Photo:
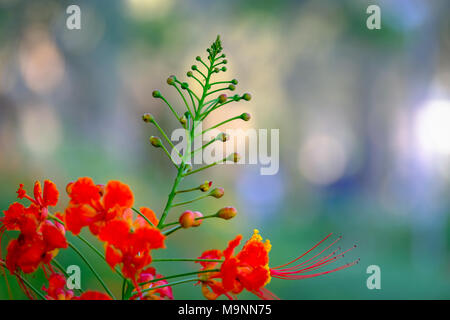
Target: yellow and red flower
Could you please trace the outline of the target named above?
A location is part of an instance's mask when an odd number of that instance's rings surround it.
[[[255,230],[253,236],[246,242],[241,250],[236,255],[234,252],[239,245],[242,239],[241,235],[230,241],[227,248],[223,252],[218,250],[213,250],[205,251],[198,259],[217,259],[219,262],[207,262],[199,261],[202,265],[202,270],[212,270],[217,268],[221,262],[219,271],[215,271],[199,274],[199,280],[202,284],[202,292],[207,299],[215,299],[223,294],[231,299],[244,290],[251,292],[262,299],[278,299],[275,295],[265,288],[272,278],[289,279],[302,279],[314,277],[333,272],[349,267],[357,263],[358,261],[351,262],[331,270],[315,273],[310,273],[335,261],[340,258],[347,252],[353,248],[341,253],[339,248],[328,254],[323,254],[329,249],[340,239],[340,237],[334,241],[312,257],[301,263],[293,265],[296,262],[315,249],[333,234],[330,234],[306,252],[299,257],[290,262],[280,266],[272,268],[269,267],[269,253],[271,249],[271,245],[269,240],[264,241],[257,230]]]

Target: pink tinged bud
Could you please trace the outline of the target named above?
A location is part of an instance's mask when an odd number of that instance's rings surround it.
[[[203,221],[203,219],[200,219],[204,216],[203,215],[201,212],[197,211],[195,211],[194,214],[194,220],[195,218],[193,225],[191,226],[196,227],[197,227],[201,225]]]
[[[218,98],[219,102],[222,103],[226,102],[227,100],[227,95],[225,94],[221,94]]]
[[[167,80],[167,84],[172,85],[176,84],[175,83],[175,78],[174,76],[170,76]]]
[[[209,190],[212,185],[212,181],[206,181],[201,185],[200,185],[199,189],[203,192],[209,191]]]
[[[160,139],[160,138],[153,136],[151,136],[150,139],[149,139],[152,145],[157,148],[160,147],[162,147],[162,143]]]
[[[233,207],[224,207],[218,211],[216,215],[220,218],[227,220],[231,219],[237,215],[237,210]]]
[[[182,228],[189,228],[195,225],[195,215],[191,210],[190,212],[189,210],[182,213],[179,219],[179,222]]]
[[[217,198],[221,198],[224,194],[224,189],[219,187],[220,188],[216,188],[211,191],[209,195],[214,197]]]
[[[244,113],[240,116],[241,118],[241,119],[245,121],[249,121],[251,119],[251,115],[248,113]]]

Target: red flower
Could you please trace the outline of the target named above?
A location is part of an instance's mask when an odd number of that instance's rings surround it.
[[[30,207],[26,207],[19,203],[13,203],[4,213],[4,217],[0,219],[3,225],[0,229],[0,233],[6,230],[16,230],[20,231],[19,237],[11,241],[8,245],[7,249],[6,264],[12,274],[19,269],[26,273],[34,272],[38,268],[40,264],[48,264],[57,253],[59,248],[67,248],[67,243],[65,237],[65,229],[61,224],[52,222],[47,220],[48,214],[48,206],[53,206],[57,204],[59,192],[51,181],[46,180],[44,183],[44,192],[42,193],[40,182],[36,182],[34,188],[34,198],[28,195],[21,184],[17,192],[20,199],[25,198],[31,201]]]
[[[146,290],[142,297],[143,300],[173,300],[173,296],[172,289],[168,284],[168,280],[161,280],[148,283],[146,282],[152,281],[156,279],[163,278],[163,276],[159,274],[156,274],[156,270],[154,268],[150,267],[142,271],[137,282],[146,284],[141,285],[141,290]],[[138,294],[130,298],[135,299],[140,295]],[[166,286],[161,288],[156,288],[160,286]]]
[[[110,181],[105,187],[101,185],[96,185],[90,177],[80,178],[75,182],[68,185],[67,190],[70,198],[71,198],[69,206],[65,211],[65,221],[68,230],[75,234],[79,234],[82,228],[88,226],[94,235],[98,235],[107,222],[123,214],[124,210],[132,207],[134,201],[134,197],[129,187],[118,181]]]
[[[272,277],[283,279],[302,279],[314,277],[344,269],[357,263],[358,261],[352,262],[331,270],[313,273],[318,269],[331,263],[343,257],[344,254],[353,248],[338,254],[339,248],[328,254],[324,253],[329,249],[341,238],[339,238],[309,259],[301,263],[291,266],[295,262],[299,260],[316,248],[331,236],[330,234],[306,252],[299,257],[288,263],[274,268],[269,268],[269,252],[272,246],[268,240],[264,242],[256,229],[251,239],[246,242],[241,250],[238,254],[234,255],[235,250],[242,240],[242,236],[238,235],[234,240],[230,241],[227,248],[220,254],[216,253],[215,256],[218,260],[222,255],[225,259],[221,265],[219,272],[206,273],[206,278],[199,277],[202,284],[202,291],[206,298],[210,299],[214,299],[223,294],[230,298],[246,289],[263,299],[278,299],[275,295],[264,287],[270,282]],[[210,264],[202,264],[204,270],[212,269],[217,267],[217,262]],[[205,251],[201,258],[206,260],[212,251]],[[217,281],[221,278],[221,282]],[[208,286],[211,290],[207,289]]]
[[[109,296],[103,293],[98,292],[94,291],[88,291],[84,293],[78,297],[74,296],[74,292],[65,288],[66,284],[66,280],[64,276],[60,274],[54,273],[49,277],[49,284],[47,289],[44,285],[41,289],[48,294],[44,297],[48,300],[113,300]]]
[[[140,216],[133,221],[131,210],[124,212],[123,219],[116,219],[109,222],[102,230],[99,235],[99,239],[106,242],[106,260],[113,269],[117,264],[121,264],[122,271],[124,276],[132,280],[134,285],[137,287],[137,280],[142,271],[151,261],[151,257],[150,253],[152,249],[164,248],[164,242],[165,236],[156,228],[151,226]],[[142,211],[148,212],[146,209]]]

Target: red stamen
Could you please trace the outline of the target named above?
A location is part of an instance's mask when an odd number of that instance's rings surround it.
[[[326,240],[333,234],[331,232],[330,234],[325,237],[325,238],[320,241],[310,249],[297,258],[293,260],[292,261],[274,268],[272,269],[278,269],[285,266],[289,265],[296,261],[297,261],[304,256],[313,250]]]

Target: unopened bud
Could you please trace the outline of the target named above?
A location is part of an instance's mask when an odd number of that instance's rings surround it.
[[[190,85],[186,82],[184,82],[181,84],[181,88],[183,89],[187,89],[189,86]]]
[[[237,210],[233,207],[224,207],[218,211],[216,215],[221,218],[227,220],[231,219],[237,215]]]
[[[197,61],[201,61],[201,57],[199,56],[197,56],[196,59]]]
[[[220,70],[217,66],[214,70],[215,73],[219,73]]]
[[[152,96],[155,98],[160,98],[161,97],[161,93],[158,91],[156,90],[152,92]]]
[[[154,119],[154,117],[149,113],[145,113],[142,117],[143,121],[149,123],[153,121]]]
[[[209,195],[214,197],[217,198],[221,198],[224,194],[224,189],[219,187],[220,188],[215,188],[211,191]]]
[[[153,146],[159,148],[157,147],[162,147],[162,143],[159,137],[153,136],[151,136],[149,140],[150,140],[150,141]]]
[[[176,84],[175,83],[175,78],[172,76],[167,79],[167,84],[172,85]]]
[[[204,216],[203,215],[201,212],[197,211],[195,211],[194,213],[193,211],[194,217],[194,222],[192,226],[195,227],[197,227],[201,225],[203,221],[203,219],[200,219]]]
[[[196,70],[198,70],[198,67],[196,65],[192,65],[191,69],[195,71]]]
[[[193,72],[192,71],[188,71],[187,74],[188,77],[193,77]]]
[[[231,79],[231,83],[235,85],[239,84],[238,83],[238,80],[237,79],[233,79],[232,81]]]
[[[179,222],[182,228],[189,228],[193,226],[194,226],[195,220],[195,216],[193,212],[188,210],[188,211],[183,212],[179,218]]]
[[[225,59],[221,62],[224,64],[227,64],[228,61]]]
[[[242,97],[242,99],[247,100],[245,101],[250,101],[251,99],[251,94],[247,93],[244,93]]]
[[[224,65],[221,69],[221,71],[226,72],[227,70],[227,69]]]
[[[244,113],[240,116],[241,118],[241,119],[245,121],[249,121],[251,119],[251,115],[248,113]]]
[[[231,84],[228,86],[228,88],[229,90],[234,91],[236,89],[235,85]]]
[[[185,128],[187,123],[187,119],[185,115],[184,115],[180,118],[179,122],[180,120],[181,125]]]
[[[218,98],[219,102],[222,103],[226,102],[227,100],[227,95],[225,94],[221,94]]]
[[[212,181],[205,181],[201,186],[200,184],[199,189],[203,192],[205,192],[209,190],[212,185]]]

